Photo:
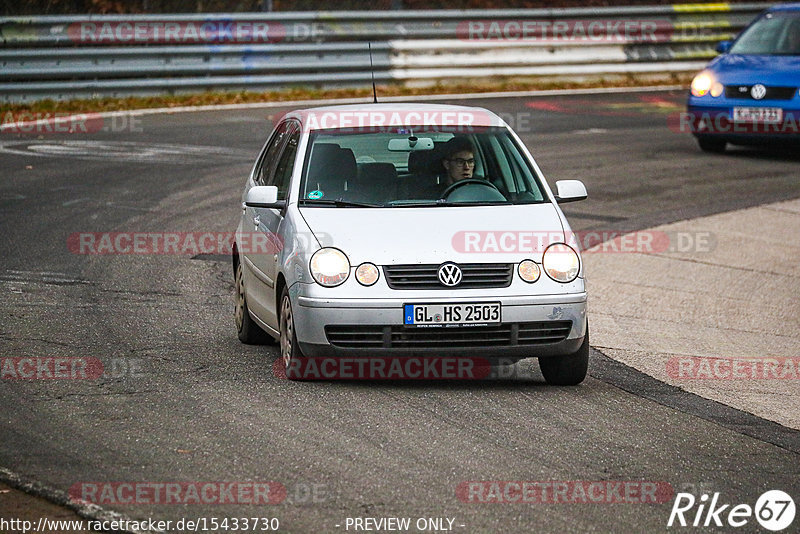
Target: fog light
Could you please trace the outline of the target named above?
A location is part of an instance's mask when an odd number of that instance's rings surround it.
[[[526,282],[530,283],[534,283],[539,279],[541,271],[538,265],[534,261],[530,260],[523,260],[518,267],[518,273],[521,279]]]
[[[356,278],[359,283],[365,286],[370,286],[376,283],[379,278],[379,270],[374,264],[366,262],[359,265],[356,271]]]

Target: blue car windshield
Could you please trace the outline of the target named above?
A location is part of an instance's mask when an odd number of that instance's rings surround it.
[[[731,48],[729,53],[748,55],[800,55],[800,12],[796,11],[776,12],[768,13],[744,31]]]
[[[300,205],[349,208],[363,206],[389,208],[416,207],[438,207],[469,204],[475,205],[526,204],[545,202],[546,197],[535,170],[511,134],[502,127],[482,127],[469,133],[420,126],[396,128],[392,131],[374,131],[356,128],[345,130],[333,129],[314,132],[310,137],[301,187]]]

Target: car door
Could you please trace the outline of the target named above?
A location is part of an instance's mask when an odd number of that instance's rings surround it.
[[[269,302],[275,282],[274,276],[270,275],[270,258],[275,252],[274,239],[264,231],[261,219],[268,210],[248,207],[242,202],[242,233],[240,247],[244,268],[245,286],[247,290],[247,304],[251,311],[262,320],[273,326],[272,321],[268,321],[269,315],[266,308],[271,307]],[[247,189],[259,185],[269,185],[278,163],[278,159],[291,131],[296,127],[296,122],[287,120],[278,125],[262,151],[247,185]]]
[[[269,325],[277,328],[277,314],[275,288],[278,258],[283,242],[281,230],[284,217],[282,210],[261,208],[246,208],[252,211],[251,228],[254,232],[254,241],[257,245],[250,255],[249,259],[257,279],[257,293],[256,298],[260,318]],[[288,121],[279,126],[274,144],[267,149],[259,178],[258,185],[271,185],[278,187],[278,200],[287,200],[290,183],[300,137],[300,125],[295,121]]]

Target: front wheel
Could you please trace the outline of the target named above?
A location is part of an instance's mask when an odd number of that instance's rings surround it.
[[[589,331],[587,324],[587,329],[583,342],[578,350],[574,354],[539,358],[539,363],[540,369],[547,383],[551,385],[566,386],[572,386],[580,384],[586,377],[588,371],[589,351]]]
[[[235,304],[235,322],[237,327],[238,337],[241,342],[247,344],[269,344],[274,343],[274,339],[263,330],[255,322],[250,316],[246,298],[245,286],[241,261],[236,263],[235,278],[236,299]]]
[[[288,289],[284,288],[281,295],[279,318],[281,356],[284,366],[286,377],[292,380],[297,380],[302,378],[300,370],[301,368],[299,359],[303,357],[296,335],[294,318],[290,299]]]

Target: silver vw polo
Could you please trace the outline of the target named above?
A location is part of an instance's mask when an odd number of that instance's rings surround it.
[[[584,380],[588,367],[589,341],[583,268],[578,245],[558,204],[587,198],[585,186],[577,180],[557,181],[554,195],[521,139],[496,115],[482,108],[412,104],[370,104],[316,108],[291,112],[281,118],[260,153],[245,185],[232,257],[237,295],[235,314],[239,338],[244,343],[279,341],[283,363],[288,367],[305,357],[425,357],[430,356],[477,357],[508,362],[536,356],[547,383],[572,386]]]

